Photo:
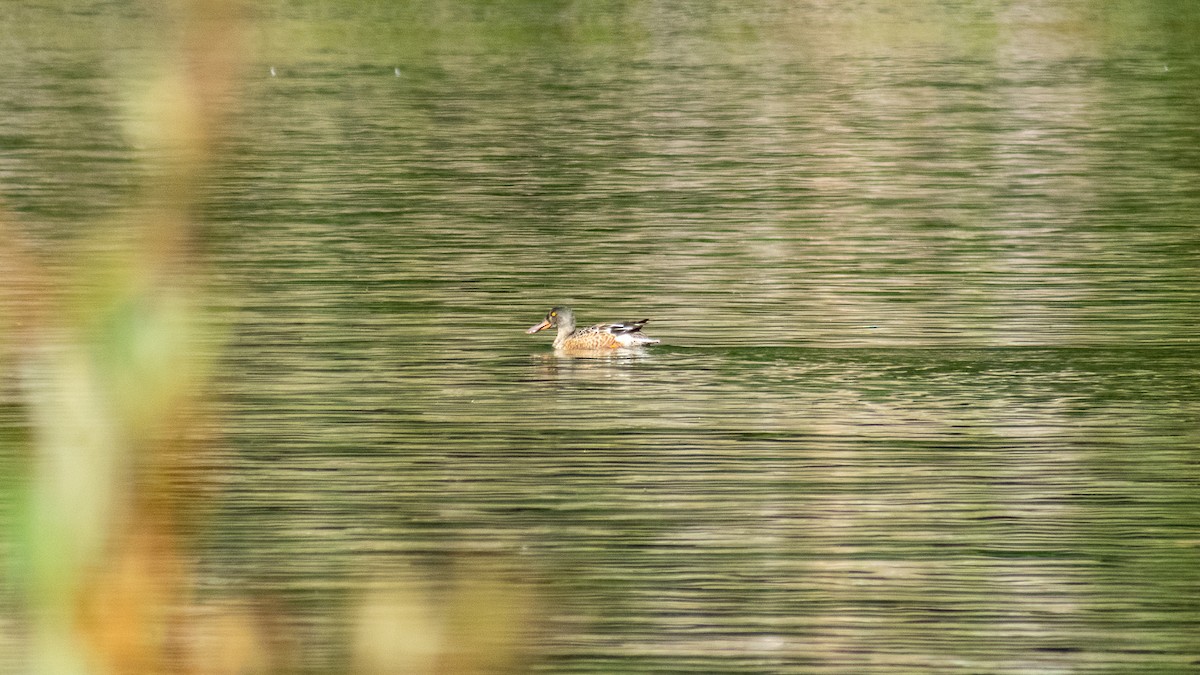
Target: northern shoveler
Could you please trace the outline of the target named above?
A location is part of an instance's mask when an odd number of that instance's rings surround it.
[[[565,307],[553,307],[542,321],[525,331],[530,334],[556,326],[558,331],[553,345],[556,349],[598,351],[603,350],[636,347],[661,342],[640,332],[649,319],[620,323],[603,323],[576,330],[573,311]]]

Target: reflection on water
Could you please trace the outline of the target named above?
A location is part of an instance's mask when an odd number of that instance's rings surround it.
[[[1200,207],[1200,122],[1194,105],[1200,74],[1193,33],[1122,14],[1093,27],[1072,3],[1015,4],[997,13],[944,6],[930,18],[764,2],[716,11],[651,2],[554,18],[520,11],[487,28],[475,17],[442,18],[465,32],[394,48],[388,30],[362,18],[367,43],[296,53],[268,39],[289,29],[270,15],[261,26],[264,62],[245,81],[245,113],[207,206],[218,285],[234,325],[219,392],[229,446],[211,461],[225,471],[214,521],[201,543],[210,594],[232,586],[285,603],[303,671],[333,669],[348,618],[330,609],[403,571],[424,570],[437,586],[445,564],[495,566],[534,590],[521,611],[543,612],[534,650],[545,672],[1030,672],[1146,669],[1182,673],[1200,662],[1200,535],[1195,447],[1200,446],[1200,255],[1194,222]],[[14,208],[67,222],[74,202],[47,171],[61,161],[87,195],[117,181],[129,147],[100,148],[76,165],[52,128],[106,116],[101,71],[68,88],[62,69],[26,64],[20,78],[44,101],[31,111],[8,100],[4,136],[32,144],[3,160]],[[523,329],[557,303],[571,303],[584,322],[647,316],[662,346],[600,358],[561,357]],[[85,109],[61,110],[60,97],[77,97]]]

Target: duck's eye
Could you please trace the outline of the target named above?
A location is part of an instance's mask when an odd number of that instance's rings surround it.
[[[556,317],[557,315],[557,313],[555,312],[551,312],[550,315],[550,317]]]

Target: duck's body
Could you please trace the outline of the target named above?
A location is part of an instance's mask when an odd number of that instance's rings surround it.
[[[641,329],[647,323],[648,319],[629,322],[597,324],[586,328],[576,329],[572,310],[564,307],[555,307],[548,313],[543,321],[527,330],[531,334],[552,327],[557,327],[557,334],[553,344],[555,349],[571,351],[597,351],[637,347],[661,342],[642,333]]]

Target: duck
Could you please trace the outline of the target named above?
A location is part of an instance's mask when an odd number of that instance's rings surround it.
[[[550,309],[543,320],[525,331],[531,334],[553,327],[557,327],[557,334],[552,346],[557,350],[599,351],[626,348],[634,348],[662,342],[640,332],[649,319],[644,319],[630,322],[602,323],[583,328],[577,329],[572,309],[560,306]]]

